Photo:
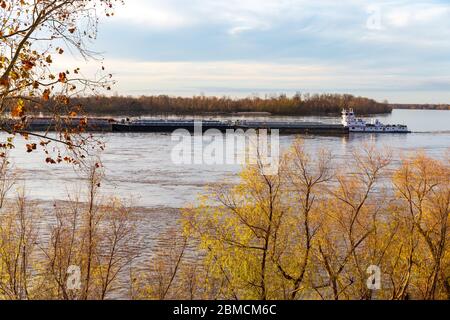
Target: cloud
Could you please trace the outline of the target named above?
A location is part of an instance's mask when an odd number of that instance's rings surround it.
[[[305,0],[176,0],[130,0],[118,11],[115,19],[108,19],[107,24],[123,27],[121,33],[141,33],[167,35],[166,43],[177,33],[197,32],[200,28],[215,33],[231,36],[230,41],[238,35],[249,34],[253,36],[257,34],[272,35],[276,32],[285,32],[290,33],[294,30],[309,30],[319,39],[333,39],[340,40],[342,35],[346,36],[345,41],[355,41],[368,38],[382,42],[390,43],[392,39],[415,38],[416,45],[421,45],[421,37],[416,36],[428,33],[434,35],[428,41],[448,35],[450,31],[450,4],[438,1],[408,0],[382,0],[375,2],[371,0],[347,0],[343,1],[325,0],[309,1]],[[378,37],[373,37],[372,32],[366,25],[371,17],[373,8],[378,11],[381,28],[375,28],[379,33]],[[443,41],[437,41],[438,46]]]
[[[112,72],[117,83],[112,92],[127,95],[138,95],[163,94],[189,96],[203,93],[207,95],[228,95],[234,97],[248,96],[256,93],[261,95],[279,93],[292,94],[296,92],[337,92],[368,96],[381,100],[388,99],[393,102],[445,102],[445,98],[450,97],[450,76],[445,72],[450,68],[448,63],[424,77],[420,72],[416,73],[402,67],[383,67],[371,68],[355,62],[341,65],[312,63],[308,61],[297,61],[289,63],[234,61],[197,62],[183,61],[159,62],[144,62],[122,59],[106,59],[107,73]],[[99,64],[93,61],[85,64],[81,61],[75,63],[66,58],[56,61],[61,68],[80,66],[84,75],[94,75],[99,68]],[[431,92],[440,94],[430,95]]]
[[[314,91],[378,92],[376,97],[393,96],[393,92],[409,92],[412,99],[425,90],[441,92],[436,99],[449,96],[445,93],[450,66],[447,62],[450,54],[450,5],[447,1],[403,0],[314,0],[129,0],[123,9],[118,10],[116,18],[109,19],[102,25],[97,50],[105,53],[108,65],[111,61],[120,84],[117,90],[122,93],[151,92],[185,92],[196,93],[216,89],[244,94],[252,91],[293,90],[297,88]],[[380,23],[380,28],[369,28],[368,21],[373,18]]]
[[[387,7],[385,15],[388,26],[397,27],[411,27],[419,26],[436,25],[444,20],[449,18],[450,11],[448,6],[437,4],[434,5],[429,3],[418,3],[416,4]]]
[[[150,30],[183,28],[188,25],[223,25],[228,31],[237,30],[264,30],[287,18],[300,18],[304,8],[310,7],[309,1],[303,0],[195,0],[188,1],[181,0],[134,0],[125,2],[125,5],[119,9],[116,15],[120,22],[125,22],[129,24],[137,24]],[[324,3],[329,5],[333,2],[329,0],[322,1]]]
[[[131,0],[132,1],[127,1],[123,7],[119,7],[115,16],[119,23],[125,23],[129,25],[137,25],[141,27],[159,30],[175,29],[187,26],[192,23],[192,17],[185,14],[181,10],[177,10],[174,6],[170,5],[170,1],[166,2],[157,1]]]

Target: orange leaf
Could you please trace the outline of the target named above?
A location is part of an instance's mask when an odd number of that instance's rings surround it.
[[[59,79],[58,77],[59,82],[63,82],[62,83],[66,82],[67,79],[66,74],[67,73],[62,72],[60,73],[59,74]]]
[[[27,71],[31,70],[35,65],[35,63],[33,61],[29,60],[22,60],[23,69]]]
[[[50,91],[49,89],[45,89],[43,93],[43,97],[44,101],[48,101],[50,98]]]
[[[14,117],[22,117],[24,114],[24,109],[25,105],[23,100],[21,99],[19,99],[17,103],[13,108],[11,112],[11,116]]]

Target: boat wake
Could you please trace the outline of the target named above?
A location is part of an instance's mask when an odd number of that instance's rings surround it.
[[[420,134],[450,134],[450,130],[440,130],[436,131],[414,131],[411,133]]]

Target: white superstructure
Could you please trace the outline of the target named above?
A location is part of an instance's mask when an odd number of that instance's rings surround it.
[[[405,125],[386,125],[382,123],[377,119],[371,123],[369,123],[362,119],[356,118],[353,109],[344,109],[342,112],[342,125],[347,128],[348,128],[350,132],[357,132],[380,133],[409,133],[408,127]]]

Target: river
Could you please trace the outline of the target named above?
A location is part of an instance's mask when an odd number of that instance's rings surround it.
[[[106,144],[106,149],[100,156],[106,171],[106,177],[101,190],[106,194],[113,194],[128,200],[142,215],[143,220],[140,226],[141,231],[146,237],[145,242],[149,249],[156,244],[158,235],[168,227],[175,224],[179,213],[178,209],[194,202],[199,194],[204,191],[207,185],[228,180],[232,183],[238,181],[237,173],[243,168],[239,165],[176,165],[171,160],[171,152],[176,142],[172,141],[170,134],[145,133],[108,133],[100,137]],[[373,143],[380,148],[389,148],[398,155],[422,150],[431,156],[439,158],[448,156],[450,149],[450,111],[412,110],[394,110],[392,114],[377,116],[385,123],[400,123],[407,124],[413,133],[409,134],[351,134],[347,136],[317,136],[299,135],[304,139],[305,147],[312,151],[322,148],[327,148],[332,151],[335,159],[349,159],[353,151],[359,149],[364,143]],[[27,189],[27,198],[48,204],[58,200],[65,200],[68,194],[82,185],[82,175],[70,165],[50,165],[45,163],[43,152],[25,153],[25,142],[16,138],[16,149],[11,152],[11,161],[16,170],[20,171],[21,183]],[[336,117],[272,117],[273,119],[319,121],[331,123],[337,123],[341,120]],[[288,147],[296,136],[280,136],[282,149]]]

